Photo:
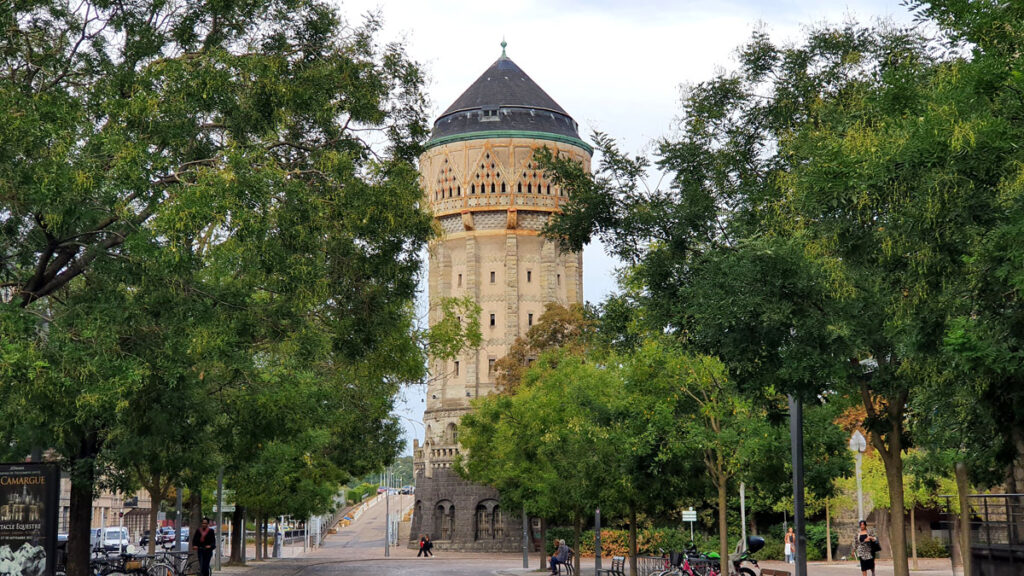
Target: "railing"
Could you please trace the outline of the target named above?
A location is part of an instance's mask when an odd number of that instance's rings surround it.
[[[976,575],[981,574],[989,575],[1018,574],[1024,572],[1024,494],[983,494],[970,496],[970,521],[971,572]]]
[[[637,568],[638,576],[649,576],[665,570],[667,567],[667,562],[666,558],[655,556],[637,556]]]

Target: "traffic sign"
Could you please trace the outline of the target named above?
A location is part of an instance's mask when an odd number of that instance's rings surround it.
[[[695,510],[691,507],[690,509],[682,511],[682,521],[687,522],[693,522],[697,521],[697,514]]]

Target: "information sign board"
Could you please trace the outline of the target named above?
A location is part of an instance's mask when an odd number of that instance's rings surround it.
[[[34,463],[30,464],[0,464],[0,574],[12,576],[52,576],[56,569],[57,513],[60,475],[57,465]]]

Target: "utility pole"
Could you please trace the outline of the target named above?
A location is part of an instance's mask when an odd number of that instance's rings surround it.
[[[525,504],[524,503],[522,513],[522,541],[523,563],[523,569],[529,569],[528,548],[529,544],[528,537],[528,518]]]
[[[387,472],[386,470],[382,477],[385,490],[385,539],[384,557],[390,557],[390,532],[391,528],[390,515],[390,491],[387,482]]]
[[[806,553],[806,541],[804,514],[804,474],[803,463],[802,402],[793,395],[789,395],[788,400],[789,405],[794,495],[794,516],[793,521],[796,535],[795,576],[807,576]]]
[[[224,469],[222,465],[218,472],[217,487],[217,509],[216,516],[217,528],[215,532],[215,537],[221,540],[215,548],[215,570],[220,571],[222,567],[222,548],[221,544],[223,541],[223,480]]]

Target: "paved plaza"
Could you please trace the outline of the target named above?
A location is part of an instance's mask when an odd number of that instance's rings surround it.
[[[226,566],[215,576],[521,576],[527,574],[543,575],[547,572],[539,570],[539,557],[531,553],[529,569],[523,569],[521,554],[485,554],[449,552],[438,550],[433,558],[416,558],[417,551],[405,547],[391,548],[389,557],[384,557],[384,505],[377,504],[369,507],[353,524],[327,537],[322,547],[304,553],[301,545],[285,547],[285,557],[259,562],[252,561],[246,566]],[[859,566],[852,562],[828,564],[812,562],[809,566],[809,576],[860,576]],[[910,571],[913,576],[954,576],[948,559],[923,559],[919,561],[920,571]],[[405,509],[412,504],[412,496],[394,496],[391,505],[397,509]],[[594,558],[582,558],[581,563],[582,576],[594,575]],[[893,574],[891,562],[879,561],[876,576],[887,576]],[[762,567],[791,570],[791,566],[781,562],[761,562]]]

